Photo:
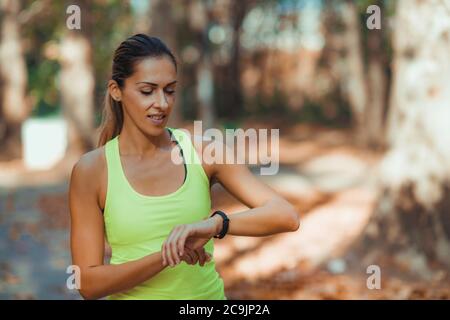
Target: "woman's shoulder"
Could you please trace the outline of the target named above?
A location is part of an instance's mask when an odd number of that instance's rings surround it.
[[[81,156],[79,160],[74,164],[72,171],[72,178],[75,177],[82,180],[86,180],[92,182],[99,181],[96,178],[100,177],[103,174],[106,167],[105,146],[102,146],[87,152]]]
[[[105,147],[102,146],[85,153],[80,158],[74,165],[72,171],[69,190],[70,194],[77,194],[83,198],[82,202],[87,201],[95,201],[100,209],[103,210],[104,206],[103,206],[105,195],[107,177],[106,176],[106,158],[104,154]]]

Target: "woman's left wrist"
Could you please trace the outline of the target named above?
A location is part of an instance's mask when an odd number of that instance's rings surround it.
[[[209,218],[214,221],[215,231],[216,232],[212,235],[213,237],[219,234],[222,230],[223,225],[223,221],[222,217],[218,215],[215,215]]]

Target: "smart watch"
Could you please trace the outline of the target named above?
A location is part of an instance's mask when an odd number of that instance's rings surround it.
[[[221,211],[216,211],[210,216],[212,217],[215,215],[219,215],[221,216],[223,220],[223,224],[221,232],[217,235],[214,236],[214,238],[222,239],[227,233],[228,232],[229,224],[229,219],[225,213]]]

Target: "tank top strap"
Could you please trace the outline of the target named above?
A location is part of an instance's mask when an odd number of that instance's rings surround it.
[[[206,174],[202,166],[201,158],[199,156],[192,141],[191,134],[187,130],[183,129],[168,128],[176,139],[181,147],[186,165],[188,165],[192,171],[199,175],[209,184],[209,179]]]
[[[127,191],[125,182],[124,184],[121,176],[122,170],[120,159],[118,144],[118,135],[105,144],[105,153],[107,168],[107,173],[108,177],[107,181],[107,198],[112,193],[122,193]]]
[[[193,164],[201,165],[201,163],[191,139],[190,133],[184,129],[180,129],[168,128],[172,133],[175,138],[181,147],[186,164],[190,165]]]
[[[108,175],[110,179],[111,174],[120,172],[121,168],[120,164],[118,161],[120,158],[118,154],[116,154],[118,150],[117,146],[118,140],[118,136],[117,136],[105,143],[105,153],[108,171]]]

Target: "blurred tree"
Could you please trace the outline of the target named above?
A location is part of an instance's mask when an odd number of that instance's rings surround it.
[[[387,49],[385,40],[386,30],[384,4],[384,0],[345,0],[337,2],[328,1],[327,5],[332,7],[342,21],[342,52],[344,65],[339,70],[342,90],[350,106],[357,139],[363,146],[378,147],[384,145],[384,134],[389,80],[387,71],[389,67],[386,53]],[[382,29],[368,30],[366,24],[367,16],[366,11],[368,6],[375,4],[381,9]]]
[[[243,99],[241,89],[241,68],[240,64],[241,48],[241,32],[242,24],[247,13],[253,2],[248,0],[244,1],[236,0],[231,0],[230,12],[232,31],[232,42],[230,62],[228,69],[228,73],[229,81],[227,81],[229,96],[228,104],[229,108],[228,116],[232,118],[236,118],[242,115],[243,105]]]
[[[94,93],[95,81],[93,73],[92,60],[92,51],[90,37],[90,32],[93,28],[91,17],[91,4],[86,0],[68,1],[67,6],[71,5],[78,5],[81,9],[81,30],[76,29],[70,30],[66,27],[60,46],[60,53],[59,58],[61,66],[60,81],[61,96],[63,111],[65,117],[68,125],[69,152],[73,150],[77,152],[83,150],[90,149],[95,145],[94,126]]]
[[[346,77],[342,79],[347,87],[347,92],[349,103],[351,107],[354,121],[357,132],[357,136],[361,141],[365,142],[363,138],[367,129],[364,127],[365,123],[365,117],[368,107],[368,89],[366,81],[362,39],[361,36],[361,26],[359,16],[359,11],[354,1],[347,0],[343,3],[342,10],[342,18],[345,26],[344,33],[345,50],[347,70]]]
[[[149,21],[146,7],[142,8],[141,6],[133,7],[134,1],[108,0],[109,1],[97,0],[95,1],[90,1],[91,7],[89,18],[93,21],[91,25],[96,26],[89,29],[88,37],[91,43],[93,63],[96,84],[95,89],[95,105],[96,125],[100,124],[101,117],[105,95],[107,88],[107,83],[111,76],[112,59],[114,51],[123,40],[135,33]],[[142,15],[146,17],[136,16],[136,11],[142,11]],[[113,23],[94,23],[97,21],[110,21]],[[149,1],[137,1],[144,4]]]
[[[194,35],[194,42],[199,54],[198,58],[195,64],[196,98],[198,105],[197,111],[198,109],[197,117],[199,117],[205,129],[212,127],[215,120],[214,103],[213,99],[214,87],[213,67],[211,53],[212,49],[210,43],[208,35],[212,20],[211,15],[211,2],[209,5],[202,0],[194,0],[190,2],[189,9],[189,24]]]
[[[0,0],[0,17],[1,15],[0,26],[1,35],[0,42],[0,79],[2,94],[2,99],[0,103],[2,119],[0,119],[0,141],[3,145],[3,151],[11,157],[16,158],[21,156],[21,126],[23,122],[29,114],[30,110],[26,97],[27,77],[26,65],[21,40],[19,16],[21,10],[20,6],[22,2],[11,0]]]
[[[149,29],[145,32],[162,40],[176,56],[180,49],[177,37],[177,28],[180,24],[181,15],[177,10],[183,5],[177,0],[173,1],[157,0],[150,0],[150,6],[148,9],[150,18]],[[169,121],[171,126],[179,126],[183,118],[182,107],[182,103],[181,99],[176,99],[176,103],[174,107]],[[180,83],[183,78],[182,77],[183,67],[178,68],[178,79],[179,83],[177,84],[178,88],[184,84]]]
[[[241,77],[241,65],[242,53],[241,42],[242,26],[245,18],[250,9],[255,5],[255,0],[227,0],[225,6],[228,10],[224,16],[223,23],[227,25],[226,29],[229,30],[228,36],[229,40],[228,57],[227,62],[217,67],[215,74],[215,80],[218,91],[216,95],[216,103],[219,112],[219,116],[227,120],[238,120],[243,114],[243,99]]]
[[[59,114],[60,108],[57,77],[60,67],[57,61],[59,52],[57,42],[55,38],[60,37],[58,33],[61,29],[61,25],[65,23],[65,19],[61,19],[61,11],[64,17],[65,9],[64,2],[51,2],[51,0],[41,0],[35,1],[27,0],[23,2],[24,8],[20,15],[20,21],[22,25],[22,42],[23,40],[28,74],[28,85],[32,112],[31,116],[38,117],[42,117]]]
[[[376,147],[385,144],[384,134],[385,130],[385,118],[388,102],[388,88],[390,79],[387,72],[388,67],[387,50],[384,44],[387,26],[385,22],[385,8],[383,0],[372,1],[372,4],[376,4],[380,9],[382,13],[381,20],[381,29],[366,30],[367,72],[366,71],[367,91],[367,106],[363,121],[363,140],[365,145]]]
[[[430,276],[430,267],[441,265],[448,269],[450,265],[450,83],[450,65],[449,61],[450,43],[450,0],[427,1],[413,0],[398,0],[396,9],[395,28],[393,40],[394,52],[394,74],[388,122],[388,140],[390,148],[381,165],[381,179],[383,190],[373,219],[369,225],[364,243],[394,254],[398,259],[423,276]]]

